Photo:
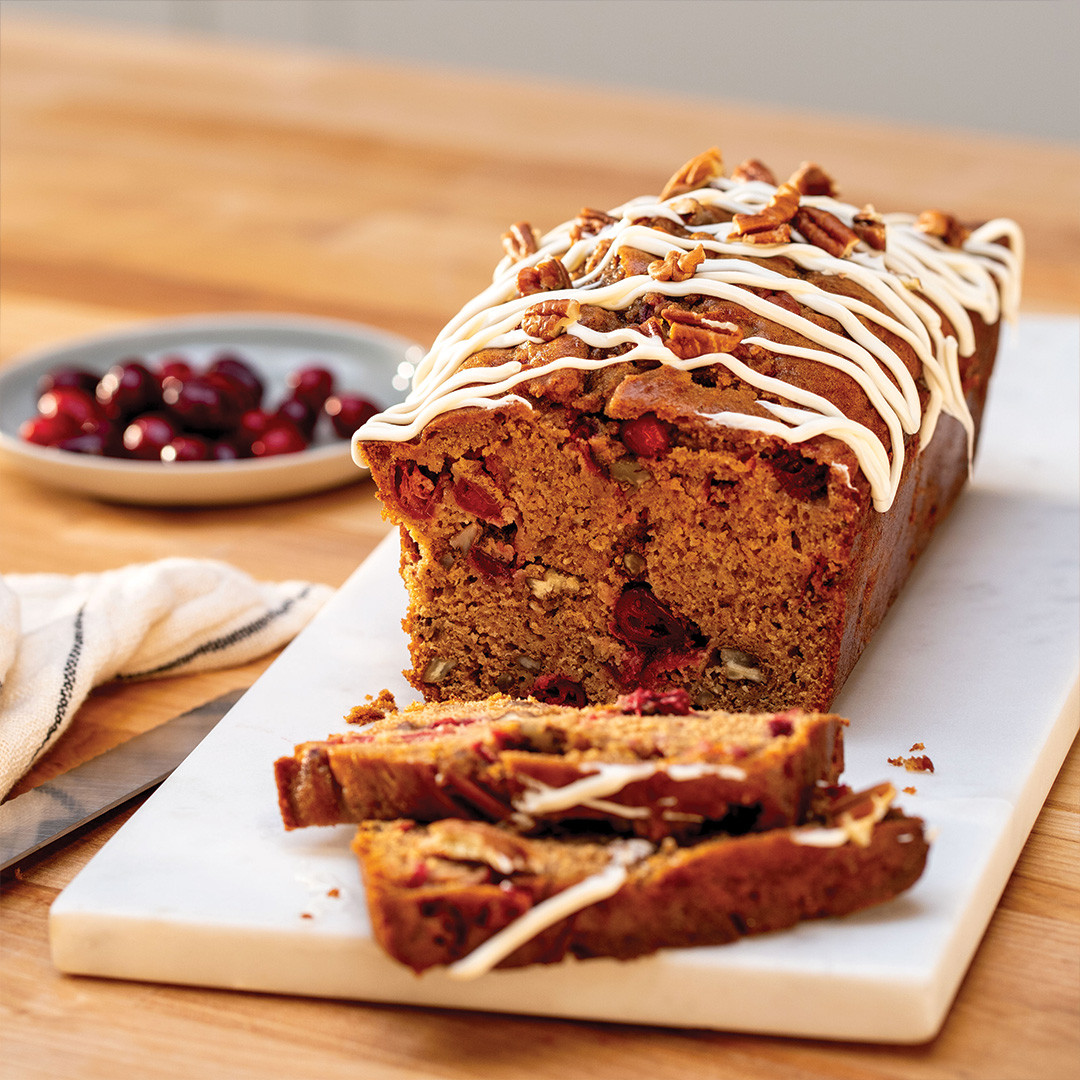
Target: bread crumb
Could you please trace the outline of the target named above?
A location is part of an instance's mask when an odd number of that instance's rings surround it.
[[[911,747],[909,752],[913,752],[925,750],[925,745],[921,742],[915,742]]]
[[[917,772],[928,772],[932,773],[935,771],[933,763],[929,756],[924,755],[905,757],[896,757],[887,759],[888,764],[899,767],[902,766],[908,771]]]
[[[914,786],[907,786],[902,789],[904,793],[913,795],[916,794],[917,790]]]
[[[374,699],[370,694],[366,696],[367,704],[355,706],[344,718],[347,723],[354,724],[366,724],[378,720],[383,719],[386,713],[397,711],[396,702],[393,693],[384,687]]]
[[[299,916],[303,919],[309,920],[314,918],[313,914],[308,912],[304,912]]]
[[[328,890],[327,895],[329,897],[336,898],[340,896],[340,890],[335,887]]]

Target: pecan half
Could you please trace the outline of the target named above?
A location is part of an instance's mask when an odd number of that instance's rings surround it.
[[[680,194],[703,187],[709,181],[721,175],[723,168],[722,154],[717,147],[712,147],[689,161],[674,173],[660,193],[660,199],[665,200]]]
[[[619,219],[603,211],[588,207],[584,207],[580,211],[569,233],[570,242],[576,242],[584,236],[597,234],[606,226],[614,223]]]
[[[551,341],[564,332],[566,327],[577,321],[580,314],[580,302],[573,299],[552,299],[533,306],[526,311],[522,321],[522,327],[529,336],[544,341]]]
[[[836,191],[832,178],[816,163],[808,162],[803,162],[798,169],[791,177],[788,182],[803,195],[835,197]]]
[[[711,353],[727,353],[732,351],[742,339],[742,333],[738,326],[731,322],[709,319],[694,312],[672,305],[663,309],[659,315],[670,324],[670,330],[666,343],[668,349],[683,360]]]
[[[779,186],[767,205],[760,211],[754,214],[735,214],[733,218],[733,235],[745,239],[748,234],[759,233],[773,230],[790,222],[799,208],[800,193],[791,185],[786,183]],[[759,240],[754,242],[779,242],[774,240],[764,241]]]
[[[791,242],[791,226],[785,223],[776,227],[731,237],[745,243],[764,245],[786,243]]]
[[[538,251],[539,232],[527,222],[521,221],[513,224],[501,237],[503,247],[505,251],[514,261],[518,261],[528,255]]]
[[[555,257],[549,257],[533,267],[524,267],[517,273],[517,292],[522,296],[544,291],[552,291],[571,288],[572,282],[569,273],[561,260]]]
[[[886,246],[886,232],[885,223],[872,206],[868,205],[853,217],[852,229],[861,240],[874,250],[883,251]]]
[[[776,178],[770,169],[758,159],[747,159],[734,168],[730,179],[740,182],[746,182],[761,181],[772,185],[776,185]]]
[[[680,282],[688,279],[693,276],[697,268],[704,260],[705,256],[703,246],[699,244],[689,252],[682,252],[677,249],[670,250],[663,260],[655,260],[649,264],[648,271],[651,277],[658,281],[669,281]]]
[[[952,215],[939,211],[934,210],[921,213],[915,223],[915,228],[930,235],[938,237],[950,246],[960,247],[969,235],[969,231]]]
[[[846,257],[857,244],[859,238],[857,234],[834,215],[827,211],[812,207],[800,207],[793,220],[793,224],[808,242],[839,258]]]

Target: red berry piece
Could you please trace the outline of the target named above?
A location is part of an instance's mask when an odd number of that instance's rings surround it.
[[[213,443],[210,455],[211,459],[217,461],[234,461],[250,455],[250,446],[242,451],[235,441],[230,439],[220,439]]]
[[[287,382],[293,396],[305,402],[316,412],[321,409],[329,396],[334,392],[334,377],[330,371],[321,366],[309,366],[295,371],[289,374]]]
[[[617,706],[623,713],[641,715],[689,715],[692,710],[688,692],[683,687],[665,691],[657,691],[639,688],[629,694],[621,696],[617,699]]]
[[[413,520],[423,521],[429,518],[433,515],[439,494],[445,482],[445,477],[435,475],[413,462],[395,464],[394,468],[393,485],[393,498],[404,515]]]
[[[319,414],[318,408],[313,406],[306,400],[294,395],[282,402],[275,414],[276,418],[290,421],[302,432],[307,442],[311,441]]]
[[[535,699],[545,703],[580,708],[588,704],[587,694],[580,683],[558,675],[545,675],[536,679],[530,692]]]
[[[498,524],[503,522],[503,505],[478,485],[466,479],[460,479],[452,485],[451,493],[455,502],[466,513],[471,514],[483,520]]]
[[[620,426],[620,437],[624,444],[635,454],[640,457],[655,458],[668,451],[672,443],[671,426],[652,413],[646,413],[639,417],[623,422]]]
[[[245,411],[234,384],[222,375],[208,374],[194,376],[185,382],[177,384],[169,383],[164,392],[165,404],[185,428],[195,433],[217,435],[234,428]]]
[[[158,372],[162,385],[168,379],[175,379],[182,383],[191,378],[195,373],[193,366],[186,358],[178,355],[169,355],[162,358],[158,365]]]
[[[211,460],[213,456],[213,445],[209,439],[199,435],[177,434],[169,443],[161,448],[160,455],[160,461],[167,463],[202,461]]]
[[[307,441],[296,425],[286,419],[276,418],[263,434],[252,443],[252,455],[258,458],[288,454],[303,451],[308,445]]]
[[[827,465],[801,455],[794,446],[785,446],[765,458],[772,469],[779,485],[792,498],[802,501],[811,501],[825,497],[828,490],[829,469]]]
[[[209,368],[208,372],[228,376],[240,389],[240,394],[247,409],[257,408],[261,405],[264,394],[264,384],[252,365],[234,354],[224,354],[214,359]]]
[[[118,456],[116,447],[108,432],[95,431],[82,433],[57,444],[57,448],[70,452],[79,453],[95,456]]]
[[[38,383],[38,394],[42,395],[52,390],[69,387],[81,390],[93,396],[101,376],[86,369],[70,367],[60,367],[43,375]]]
[[[178,430],[174,420],[162,413],[145,413],[133,419],[124,430],[122,440],[126,456],[142,460],[160,460],[162,449],[177,436]]]
[[[261,409],[252,409],[243,413],[236,427],[227,437],[228,441],[232,443],[241,457],[251,457],[251,448],[254,441],[263,435],[273,422],[271,414]]]
[[[792,734],[794,730],[792,719],[790,714],[777,714],[769,720],[768,724],[771,736],[788,736]]]
[[[67,440],[82,434],[78,425],[69,417],[62,414],[49,417],[36,416],[25,421],[19,426],[19,437],[25,441],[41,446],[57,446]]]
[[[162,402],[161,387],[158,379],[140,360],[127,360],[111,368],[100,380],[95,391],[98,402],[102,405],[108,417],[114,419],[127,419],[139,413],[159,408]]]
[[[351,438],[352,433],[378,412],[378,408],[373,402],[356,394],[340,393],[327,398],[323,407],[325,412],[330,419],[335,433],[341,439]]]
[[[56,387],[41,395],[37,403],[39,416],[50,417],[64,415],[71,419],[81,432],[90,432],[96,430],[106,422],[103,410],[94,395],[76,387]]]
[[[647,586],[637,583],[628,585],[615,603],[613,632],[628,644],[651,649],[684,649],[690,642],[691,630],[684,622],[671,612],[669,608],[655,597]]]

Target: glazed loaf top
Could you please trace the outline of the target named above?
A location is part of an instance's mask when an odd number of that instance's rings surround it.
[[[522,385],[567,369],[594,370],[617,363],[646,362],[688,372],[718,364],[750,391],[751,403],[696,413],[702,423],[761,432],[794,444],[826,435],[847,444],[867,481],[878,511],[891,507],[904,466],[905,438],[917,435],[920,448],[930,440],[943,411],[974,432],[961,378],[961,361],[977,349],[973,315],[987,325],[1016,316],[1023,256],[1023,237],[1015,222],[997,218],[969,231],[943,212],[881,214],[839,200],[829,176],[807,162],[782,184],[758,161],[746,161],[726,177],[719,151],[713,148],[684,165],[657,196],[642,196],[608,212],[587,209],[542,237],[524,221],[510,228],[492,284],[451,319],[415,370],[406,400],[373,417],[354,436],[354,455],[362,464],[364,441],[410,441],[435,419],[467,407],[531,406]],[[833,392],[837,372],[854,381],[869,402],[873,423]],[[818,366],[820,379],[793,378],[757,361],[764,355],[783,357],[802,371]]]

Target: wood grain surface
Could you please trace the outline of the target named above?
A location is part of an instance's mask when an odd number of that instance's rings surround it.
[[[1024,225],[1029,249],[1024,311],[1075,311],[1080,295],[1077,206],[1080,154],[1067,148],[949,132],[902,129],[711,102],[619,94],[589,86],[537,84],[188,40],[170,40],[4,18],[2,25],[0,364],[31,348],[161,315],[234,311],[294,312],[359,320],[424,342],[489,279],[506,225],[525,217],[545,230],[588,206],[607,207],[660,186],[680,163],[716,143],[730,162],[757,155],[783,174],[809,158],[825,164],[851,202],[873,201],[880,210],[946,208],[969,220],[1007,214]],[[1052,1080],[1075,1076],[1080,1054],[1080,754],[1074,746],[1019,861],[941,1035],[923,1047],[885,1047],[423,1010],[65,977],[50,966],[47,931],[48,905],[131,811],[121,811],[4,877],[0,902],[0,1073],[5,1077],[454,1078],[783,1078]],[[0,572],[89,571],[170,555],[220,557],[266,580],[296,576],[340,585],[387,530],[369,484],[250,508],[175,510],[107,505],[39,486],[0,465]],[[228,688],[250,684],[270,658],[237,670],[96,690],[58,746],[15,790],[20,792]]]

